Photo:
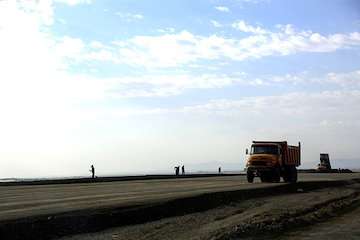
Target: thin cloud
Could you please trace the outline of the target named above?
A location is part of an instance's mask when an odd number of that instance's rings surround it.
[[[316,118],[326,117],[331,119],[342,118],[348,120],[352,120],[355,125],[356,119],[360,118],[360,109],[356,110],[352,107],[360,104],[360,90],[344,90],[342,91],[326,91],[314,93],[301,92],[297,92],[274,96],[265,96],[245,97],[238,99],[220,99],[212,100],[204,104],[189,106],[183,108],[183,111],[194,113],[220,114],[226,116],[233,115],[235,114],[241,116],[258,115],[269,116],[276,112],[279,117],[282,118],[287,116],[296,117],[316,116]]]
[[[232,24],[232,27],[240,31],[249,33],[258,34],[265,34],[269,32],[259,26],[255,26],[257,27],[247,24],[245,21],[241,20],[239,21],[237,21]]]
[[[252,35],[241,38],[227,38],[215,35],[207,36],[196,35],[187,31],[182,31],[178,33],[166,34],[158,36],[138,36],[125,40],[114,42],[118,47],[117,51],[119,62],[135,66],[143,66],[149,68],[163,68],[174,67],[194,63],[203,60],[214,60],[229,59],[235,61],[243,61],[252,58],[256,59],[271,56],[285,56],[295,54],[301,52],[333,52],[340,49],[356,47],[360,46],[360,32],[344,33],[337,33],[326,35],[309,31],[296,31],[291,27],[286,27],[276,32],[272,32],[264,29],[252,28],[246,25],[249,31]]]
[[[360,88],[360,70],[358,70],[354,71],[345,73],[336,73],[332,72],[327,74],[327,79],[326,79],[328,83],[332,83],[342,87],[346,89],[355,89]]]
[[[122,19],[124,19],[124,20],[129,22],[143,20],[144,18],[145,17],[141,14],[135,13],[137,14],[131,13],[125,13],[121,12],[117,12],[114,14],[118,16]]]
[[[219,28],[223,27],[223,25],[217,21],[213,20],[210,21],[210,22],[214,27]]]
[[[230,12],[230,9],[228,7],[224,6],[216,6],[215,9],[221,12]]]
[[[174,33],[175,32],[175,28],[171,27],[167,27],[167,28],[158,29],[157,31],[161,33]]]
[[[81,4],[91,4],[92,2],[92,0],[55,0],[55,2],[57,2],[69,5],[69,6],[73,6]]]
[[[264,3],[268,3],[272,0],[235,0],[241,4],[257,4]]]

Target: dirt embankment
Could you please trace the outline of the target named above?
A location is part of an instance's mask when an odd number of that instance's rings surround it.
[[[191,213],[180,216],[166,218],[146,223],[129,226],[120,227],[96,233],[85,234],[64,238],[62,240],[108,239],[121,240],[142,239],[146,240],[153,239],[251,239],[264,239],[280,238],[277,234],[327,220],[342,213],[352,207],[359,204],[360,200],[360,186],[359,182],[344,186],[330,187],[321,189],[299,188],[294,192],[278,195],[275,194],[270,197],[260,197],[248,199],[244,199],[240,201],[233,200],[228,204],[219,206],[213,209],[195,213]]]
[[[313,225],[297,229],[293,231],[286,232],[285,234],[274,236],[274,239],[281,240],[328,240],[351,239],[360,239],[360,203],[359,203],[348,209],[345,213],[339,216],[332,218],[328,221]]]

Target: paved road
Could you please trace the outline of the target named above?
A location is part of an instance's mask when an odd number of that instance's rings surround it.
[[[262,187],[274,184],[264,184],[258,183],[250,184],[246,183],[245,176],[224,176],[220,177],[193,178],[181,179],[145,180],[114,182],[74,184],[41,185],[33,186],[0,186],[0,220],[14,219],[44,214],[52,214],[77,210],[111,206],[127,206],[144,203],[195,195],[202,193]],[[360,178],[360,173],[352,174],[299,174],[299,181],[322,180],[336,180],[356,178]]]

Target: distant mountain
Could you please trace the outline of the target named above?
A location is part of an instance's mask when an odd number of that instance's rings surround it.
[[[189,164],[185,165],[185,166],[188,171],[195,172],[217,172],[219,167],[221,167],[222,172],[227,171],[232,171],[230,172],[236,171],[236,172],[245,170],[244,169],[244,164],[242,164],[239,162],[227,162],[214,161],[210,162],[207,162],[195,164]]]

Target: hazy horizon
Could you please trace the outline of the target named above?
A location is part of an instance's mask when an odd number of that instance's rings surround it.
[[[0,178],[14,177],[83,176],[89,174],[89,165],[94,164],[99,175],[120,174],[139,172],[171,171],[175,165],[184,165],[194,171],[222,166],[224,170],[245,168],[245,149],[249,147],[252,140],[286,140],[292,145],[302,142],[302,168],[316,167],[320,152],[329,153],[334,168],[360,168],[359,150],[360,124],[360,3],[354,0],[314,1],[254,0],[148,1],[47,0],[43,1],[0,1]]]

